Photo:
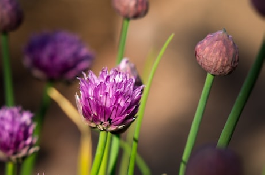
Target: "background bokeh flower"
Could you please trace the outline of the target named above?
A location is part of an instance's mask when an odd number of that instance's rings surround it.
[[[41,33],[37,35],[32,36],[26,45],[24,51],[24,59],[23,61],[25,66],[30,69],[33,74],[39,79],[54,80],[61,80],[70,81],[77,77],[81,72],[86,70],[90,68],[94,57],[93,53],[85,45],[77,36],[68,32],[62,31],[58,31],[54,32],[47,32]]]

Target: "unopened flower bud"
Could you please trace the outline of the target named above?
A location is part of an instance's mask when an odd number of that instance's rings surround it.
[[[119,65],[117,66],[118,70],[124,72],[129,73],[130,77],[135,79],[135,87],[138,87],[142,85],[143,84],[141,79],[136,68],[134,64],[130,62],[128,58],[123,58],[123,59]]]
[[[233,42],[232,37],[226,33],[225,29],[215,32],[217,33],[208,34],[205,39],[204,39],[197,44],[195,48],[195,54],[198,64],[207,72],[214,75],[225,75],[229,74],[234,71],[238,64],[239,60],[238,48],[236,44]]]
[[[263,0],[251,0],[251,3],[255,10],[263,17],[265,17],[265,1]]]
[[[217,148],[214,146],[208,145],[198,150],[193,154],[191,156],[187,164],[186,169],[185,175],[242,175],[243,173],[241,162],[239,158],[233,151],[226,149]]]
[[[120,15],[124,18],[132,19],[136,19],[144,17],[147,13],[149,8],[149,4],[148,0],[112,0],[112,3],[113,7],[117,12]]]
[[[0,0],[0,32],[9,32],[17,29],[21,24],[23,20],[23,12],[18,2],[18,0]]]

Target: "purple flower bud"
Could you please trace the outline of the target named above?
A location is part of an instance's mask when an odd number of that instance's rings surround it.
[[[187,164],[186,169],[185,175],[242,175],[243,173],[241,162],[237,155],[233,152],[231,150],[225,149],[217,148],[214,146],[210,146],[208,145],[198,150],[194,153],[191,156]]]
[[[263,17],[265,17],[265,1],[263,0],[251,0],[251,3],[255,10]]]
[[[198,64],[207,72],[214,75],[225,75],[229,74],[235,70],[238,64],[239,60],[238,48],[234,42],[233,43],[232,37],[226,33],[225,29],[215,32],[217,33],[208,34],[205,39],[204,39],[197,44],[195,48],[195,54]]]
[[[88,75],[84,74],[84,78],[80,78],[80,97],[76,94],[76,100],[78,108],[80,113],[83,117],[88,125],[93,128],[97,128],[102,131],[109,131],[117,133],[117,131],[125,131],[135,119],[135,115],[137,114],[142,93],[144,86],[139,86],[138,88],[134,88],[135,86],[135,79],[130,77],[129,73],[121,72],[115,68],[108,72],[107,68],[103,68],[98,78],[92,71],[88,71]]]
[[[38,35],[33,36],[28,42],[24,50],[24,65],[31,70],[34,76],[40,79],[51,80],[60,80],[71,81],[79,75],[84,71],[90,68],[94,57],[91,52],[79,38],[79,37],[73,34],[67,32],[61,31],[55,32],[45,32]]]
[[[142,85],[143,84],[141,79],[136,68],[134,64],[130,62],[128,58],[123,58],[123,60],[121,62],[117,67],[117,68],[119,71],[129,73],[130,77],[135,79],[135,87],[138,87]]]
[[[117,12],[120,15],[124,18],[132,19],[136,19],[144,17],[147,13],[149,8],[149,4],[148,0],[112,0],[112,3],[113,7]]]
[[[7,161],[11,161],[15,162],[22,159],[27,156],[38,150],[38,146],[34,146],[38,138],[33,137],[33,131],[36,125],[32,121],[33,114],[28,111],[24,111],[19,107],[2,107],[0,111],[0,160]]]
[[[0,0],[0,32],[9,32],[17,29],[21,24],[23,20],[23,16],[24,18],[23,12],[18,2],[18,0]]]

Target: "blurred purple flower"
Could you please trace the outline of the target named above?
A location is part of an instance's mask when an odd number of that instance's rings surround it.
[[[23,16],[24,18],[23,12],[19,4],[18,0],[0,0],[0,32],[9,32],[14,30],[18,28],[21,24],[23,20]]]
[[[51,80],[61,80],[70,81],[72,80],[82,73],[82,71],[88,70],[91,67],[94,56],[92,53],[79,38],[79,37],[73,34],[63,31],[59,31],[55,32],[46,32],[33,36],[28,42],[24,50],[24,65],[31,70],[31,71],[36,77],[40,79]]]
[[[2,107],[0,111],[0,160],[7,161],[11,161],[15,162],[25,157],[38,150],[38,147],[33,145],[37,142],[37,138],[33,137],[33,131],[36,125],[32,121],[33,114],[28,111],[24,111],[19,107]]]
[[[135,80],[135,88],[142,85],[143,84],[141,79],[136,68],[134,64],[130,62],[128,58],[123,58],[123,59],[117,67],[117,68],[119,71],[129,73],[130,77],[130,78],[134,78]]]
[[[76,97],[77,105],[80,113],[84,118],[88,125],[94,128],[98,127],[97,128],[102,131],[109,131],[117,133],[125,131],[135,119],[135,115],[137,114],[142,93],[144,86],[139,86],[138,88],[134,88],[135,84],[135,79],[130,77],[128,73],[119,71],[115,68],[108,72],[107,68],[103,68],[98,78],[92,71],[89,71],[88,75],[84,74],[84,78],[80,78],[80,98],[77,94]]]

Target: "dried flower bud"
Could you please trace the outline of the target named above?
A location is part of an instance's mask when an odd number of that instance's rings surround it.
[[[74,79],[84,71],[90,68],[94,59],[94,55],[79,38],[79,37],[73,34],[63,31],[58,31],[56,32],[46,32],[33,36],[28,42],[24,50],[24,59],[23,61],[25,66],[30,69],[34,76],[40,79],[51,80],[55,81],[59,80],[63,80],[69,82]]]
[[[138,87],[142,85],[143,84],[136,68],[134,64],[130,62],[128,58],[123,58],[123,59],[119,65],[117,67],[119,71],[129,73],[130,77],[135,79],[135,87]]]
[[[124,18],[132,19],[136,19],[144,17],[147,13],[149,8],[149,4],[148,0],[112,0],[112,3],[113,7],[117,12],[120,15]]]
[[[251,3],[255,10],[263,17],[265,17],[265,1],[263,0],[251,0]]]
[[[21,24],[23,20],[23,12],[18,2],[18,0],[0,0],[0,32],[9,32],[14,30],[18,28]]]
[[[7,161],[11,161],[15,162],[22,159],[27,156],[38,150],[38,146],[34,146],[37,140],[33,135],[33,131],[35,127],[35,125],[32,121],[33,114],[28,111],[24,111],[19,107],[2,107],[0,110],[0,160]]]
[[[205,39],[204,39],[197,44],[195,48],[195,54],[198,64],[206,71],[211,74],[216,75],[225,75],[229,74],[234,71],[237,66],[239,61],[238,48],[234,42],[233,43],[232,37],[226,33],[225,29],[224,29],[216,32],[217,33],[208,34]]]
[[[216,148],[215,146],[210,146],[208,145],[198,150],[194,153],[191,156],[187,164],[186,169],[185,175],[242,175],[243,173],[241,162],[237,155],[232,151],[227,149]]]

